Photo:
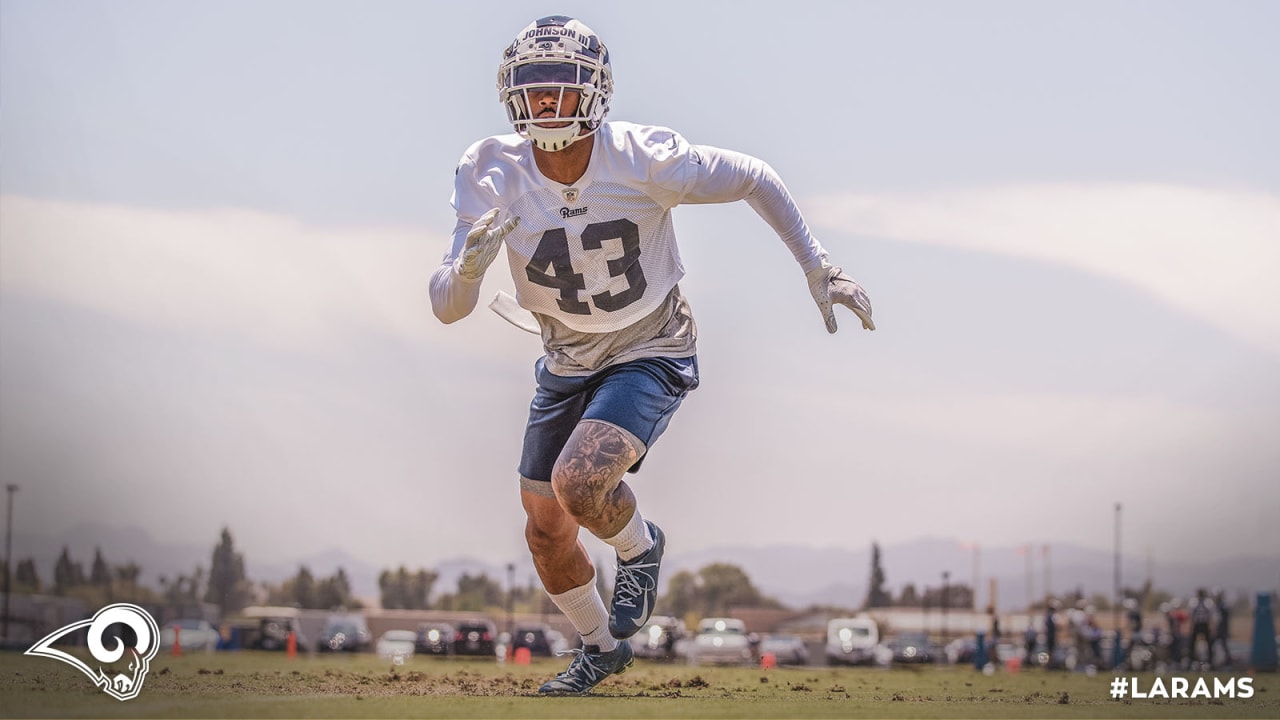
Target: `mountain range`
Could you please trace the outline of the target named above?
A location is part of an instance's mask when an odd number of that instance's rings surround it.
[[[1025,607],[1028,596],[1042,597],[1046,580],[1055,594],[1081,589],[1087,595],[1111,595],[1114,582],[1114,554],[1108,551],[1067,544],[1046,546],[973,548],[948,539],[928,537],[880,547],[886,589],[896,594],[908,582],[919,590],[942,586],[945,571],[951,584],[971,584],[979,576],[978,601],[986,606],[992,579],[995,583],[997,604],[1001,611]],[[713,562],[740,566],[761,592],[797,609],[820,604],[851,609],[862,606],[871,570],[871,547],[857,549],[795,545],[751,546],[732,545],[684,553],[669,553],[664,562],[664,580],[682,570],[694,572]],[[33,556],[43,582],[52,582],[54,564],[64,545],[88,572],[97,546],[111,565],[133,561],[142,568],[142,583],[159,588],[159,577],[191,573],[197,564],[208,568],[214,541],[205,546],[161,543],[141,528],[85,524],[57,537],[17,534],[14,539],[14,562]],[[1201,586],[1251,593],[1280,589],[1280,556],[1267,557],[1242,555],[1206,564],[1125,556],[1121,558],[1122,586],[1139,587],[1149,576],[1155,587],[1185,597]],[[340,567],[346,572],[355,595],[376,604],[378,596],[377,575],[390,567],[380,567],[336,547],[283,563],[259,563],[245,550],[247,577],[256,582],[278,583],[293,576],[304,564],[316,578],[331,576]],[[453,591],[461,574],[485,574],[506,586],[509,566],[459,555],[429,568],[438,573],[434,595]],[[522,586],[537,582],[528,557],[513,566],[511,579]]]

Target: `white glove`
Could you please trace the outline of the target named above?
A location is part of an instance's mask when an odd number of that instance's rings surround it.
[[[495,228],[490,227],[500,211],[494,207],[475,222],[468,233],[462,253],[454,261],[454,269],[460,277],[470,280],[475,280],[483,276],[486,270],[496,257],[505,236],[519,224],[519,217],[511,218],[501,225]]]
[[[852,310],[861,320],[864,329],[874,330],[875,326],[872,320],[872,310],[869,298],[861,286],[837,267],[832,266],[824,260],[821,266],[806,274],[809,289],[823,316],[828,332],[835,333],[838,329],[832,304],[841,304]]]

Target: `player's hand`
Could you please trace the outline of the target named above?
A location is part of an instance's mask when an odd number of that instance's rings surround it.
[[[463,279],[474,280],[482,277],[489,266],[495,259],[505,236],[519,224],[519,217],[513,217],[497,227],[491,227],[500,210],[495,208],[487,212],[474,223],[467,236],[462,253],[454,260],[454,269]]]
[[[838,329],[833,307],[835,303],[844,305],[854,312],[862,322],[863,329],[874,330],[875,326],[872,317],[872,308],[868,296],[861,286],[837,267],[832,266],[824,260],[822,266],[806,273],[809,289],[823,316],[828,332],[835,333]]]

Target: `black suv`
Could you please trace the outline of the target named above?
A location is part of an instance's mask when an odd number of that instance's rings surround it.
[[[252,642],[247,644],[252,648],[264,650],[279,651],[288,650],[288,636],[292,633],[298,650],[306,650],[310,647],[307,637],[302,632],[296,618],[283,616],[260,617]]]
[[[494,624],[487,620],[460,621],[456,627],[454,649],[455,655],[495,656],[496,629]]]
[[[512,634],[511,645],[513,652],[521,648],[527,648],[532,656],[552,656],[554,651],[550,628],[544,625],[531,625],[527,626],[518,626]]]
[[[372,638],[365,620],[361,615],[335,615],[328,617],[318,645],[318,650],[322,652],[330,651],[337,652],[358,652],[366,650],[371,646]]]

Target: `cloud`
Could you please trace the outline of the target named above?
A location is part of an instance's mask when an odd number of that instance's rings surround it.
[[[0,196],[0,286],[7,292],[69,304],[144,324],[250,336],[257,342],[278,347],[313,347],[337,340],[344,331],[359,329],[411,338],[420,337],[431,320],[425,281],[446,241],[402,229],[354,229],[336,232],[307,227],[287,217],[243,210],[167,211]]]
[[[1132,284],[1182,312],[1209,322],[1273,354],[1280,355],[1280,284],[1274,279],[1280,268],[1280,195],[1256,191],[1211,189],[1155,184],[1035,184],[974,189],[906,193],[832,194],[807,200],[806,211],[814,225],[860,234],[1028,258],[1071,266]]]

